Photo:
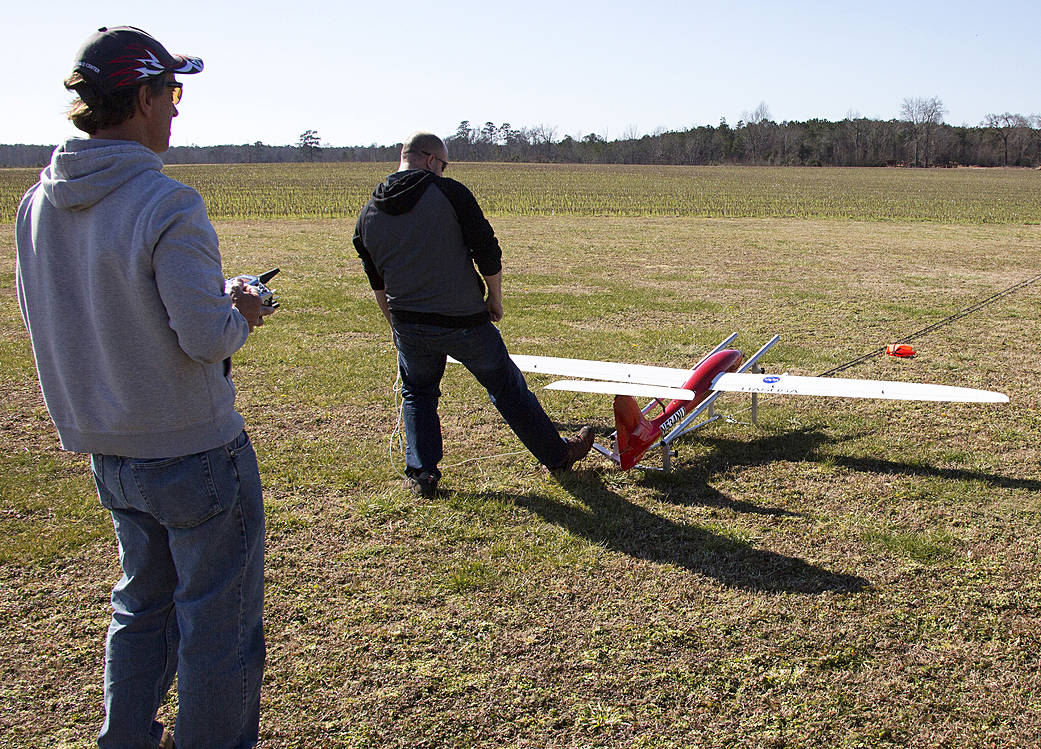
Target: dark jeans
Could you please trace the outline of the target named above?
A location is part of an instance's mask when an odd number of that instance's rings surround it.
[[[108,634],[105,669],[105,720],[98,742],[100,747],[147,746],[158,739],[161,728],[154,721],[156,712],[176,673],[178,680],[178,712],[175,737],[179,747],[253,747],[258,741],[260,691],[265,651],[262,623],[263,591],[264,517],[259,472],[253,446],[244,432],[228,444],[204,452],[176,458],[151,460],[92,454],[92,467],[101,503],[112,514],[124,575],[112,592],[113,614]]]
[[[473,328],[448,328],[431,325],[399,322],[394,325],[400,373],[402,378],[403,416],[406,438],[406,473],[413,475],[426,470],[440,476],[437,465],[443,456],[442,434],[437,410],[440,393],[439,385],[445,369],[446,356],[451,356],[463,364],[487,390],[493,404],[524,445],[544,465],[553,469],[563,464],[568,456],[566,444],[532,392],[528,388],[522,373],[511,360],[497,328],[489,322]]]

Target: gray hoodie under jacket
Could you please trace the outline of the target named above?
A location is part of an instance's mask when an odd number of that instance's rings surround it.
[[[249,333],[248,324],[226,295],[217,238],[199,193],[161,173],[163,163],[150,149],[131,141],[71,139],[55,151],[39,182],[25,194],[19,207],[16,226],[16,285],[21,312],[30,336],[44,399],[65,450],[140,458],[170,458],[196,453],[227,443],[241,432],[244,420],[234,409],[235,390],[230,378],[230,356],[242,346]]]

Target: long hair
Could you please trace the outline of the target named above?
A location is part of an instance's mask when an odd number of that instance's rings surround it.
[[[67,89],[76,93],[77,97],[71,104],[66,114],[76,128],[93,136],[100,130],[118,125],[132,118],[135,111],[136,100],[140,86],[128,86],[116,89],[113,93],[107,96],[100,96],[94,87],[78,71],[71,74],[64,82]],[[140,85],[148,85],[154,94],[158,94],[165,86],[165,76],[155,76]]]

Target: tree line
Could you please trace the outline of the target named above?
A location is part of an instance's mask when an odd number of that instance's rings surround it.
[[[630,132],[613,141],[594,132],[583,136],[558,136],[556,128],[543,125],[515,128],[508,123],[474,126],[463,120],[446,141],[452,161],[471,161],[688,165],[728,164],[810,166],[1007,166],[1036,167],[1041,165],[1041,116],[1005,112],[990,114],[977,126],[954,126],[942,122],[945,110],[941,99],[904,99],[897,120],[875,120],[852,114],[840,121],[818,120],[774,122],[764,102],[732,126],[723,119],[717,126],[705,125],[677,131],[659,131],[641,136]],[[267,145],[261,142],[239,145],[172,147],[163,157],[167,164],[317,162],[392,162],[398,159],[401,144],[337,147],[323,144],[316,130],[306,130],[295,145]],[[46,165],[54,146],[0,145],[0,166],[26,167]]]
[[[366,161],[379,162],[398,161],[401,145],[394,146],[322,147],[316,146],[308,148],[297,145],[268,145],[260,142],[250,144],[203,146],[174,146],[161,156],[165,164],[273,163],[283,163],[307,161]],[[41,167],[49,163],[55,145],[0,145],[0,167]]]
[[[660,131],[640,137],[630,136],[611,141],[595,133],[576,138],[569,135],[557,139],[555,130],[544,126],[517,129],[488,122],[478,128],[463,120],[447,142],[451,158],[458,161],[512,161],[535,162],[704,165],[727,164],[807,166],[1011,166],[1034,167],[1041,165],[1041,117],[1009,113],[991,114],[977,126],[952,126],[942,121],[945,110],[939,98],[903,100],[900,119],[881,121],[852,115],[838,122],[821,119],[775,122],[764,103],[731,126],[723,118],[717,126],[698,126],[679,131]]]

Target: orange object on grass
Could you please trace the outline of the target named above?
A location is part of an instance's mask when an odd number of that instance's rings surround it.
[[[898,344],[889,344],[886,348],[886,353],[891,356],[902,357],[912,357],[916,355],[914,348],[910,344],[904,343]]]

